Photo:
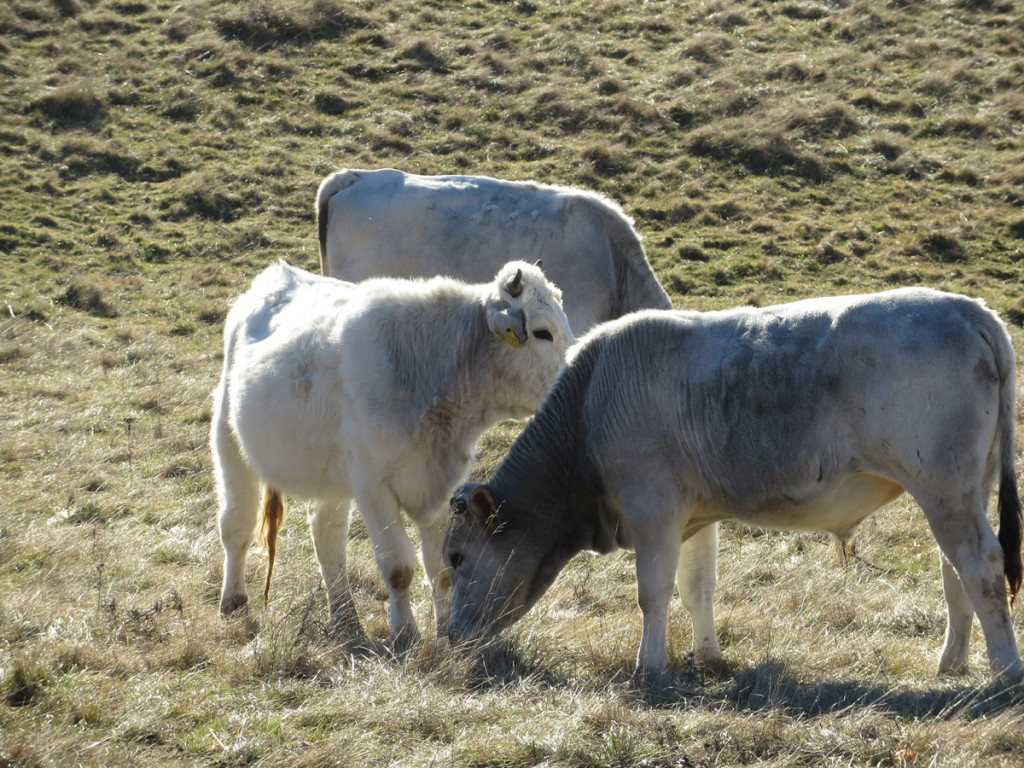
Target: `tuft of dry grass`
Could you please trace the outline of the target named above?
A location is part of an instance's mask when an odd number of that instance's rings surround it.
[[[88,80],[74,80],[51,88],[39,95],[34,105],[39,112],[61,125],[68,125],[93,122],[102,118],[107,108],[107,99],[105,94],[100,94]]]

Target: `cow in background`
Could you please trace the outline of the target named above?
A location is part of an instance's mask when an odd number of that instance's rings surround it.
[[[392,169],[347,170],[328,175],[319,186],[316,203],[322,273],[345,280],[359,281],[372,277],[425,277],[444,274],[473,283],[489,280],[506,260],[541,261],[546,274],[563,292],[564,307],[574,333],[579,336],[596,324],[642,308],[671,309],[671,302],[652,271],[633,225],[616,204],[596,194],[578,189],[474,176],[421,176]]]

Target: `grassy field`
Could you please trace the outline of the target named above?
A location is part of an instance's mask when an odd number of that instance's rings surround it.
[[[990,694],[981,631],[973,638],[972,675],[950,680],[933,675],[945,621],[935,545],[916,505],[899,500],[862,527],[855,556],[839,563],[824,536],[723,527],[717,607],[725,663],[710,669],[692,664],[688,621],[676,604],[670,628],[672,682],[652,689],[629,680],[640,631],[631,554],[577,557],[537,608],[481,656],[462,658],[437,641],[400,660],[387,654],[387,603],[365,534],[357,525],[350,549],[358,609],[380,653],[353,657],[325,639],[326,607],[300,504],[288,513],[270,605],[255,604],[252,623],[219,619],[220,556],[207,434],[226,309],[257,272],[276,258],[317,269],[313,195],[322,176],[341,167],[394,167],[422,173],[476,173],[587,187],[616,199],[635,220],[657,273],[678,307],[705,309],[923,284],[982,297],[1009,321],[1019,356],[1024,348],[1024,14],[1012,0],[693,0],[553,0],[420,0],[4,0],[0,19],[0,766],[650,766],[987,766],[1024,764],[1024,708],[1017,697]],[[516,430],[506,425],[483,440],[478,477],[499,460]],[[250,557],[250,582],[262,578],[265,560]]]

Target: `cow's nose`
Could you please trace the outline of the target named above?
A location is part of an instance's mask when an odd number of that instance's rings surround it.
[[[448,637],[451,644],[456,645],[466,643],[473,635],[471,625],[466,622],[458,620],[454,615],[449,621],[448,626]]]
[[[458,644],[462,641],[458,626],[454,618],[448,622],[447,632],[450,643],[454,644]]]

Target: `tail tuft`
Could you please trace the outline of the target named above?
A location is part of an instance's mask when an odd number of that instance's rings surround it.
[[[284,504],[281,495],[275,490],[267,486],[264,491],[260,514],[260,518],[256,533],[258,541],[267,549],[269,561],[264,593],[264,599],[268,602],[270,585],[274,567],[278,534],[283,522],[284,514]]]
[[[1024,579],[1024,566],[1021,553],[1022,539],[1022,509],[1014,475],[1004,473],[1000,483],[998,498],[999,520],[999,529],[998,538],[1004,554],[1005,572],[1010,599],[1011,609]]]

